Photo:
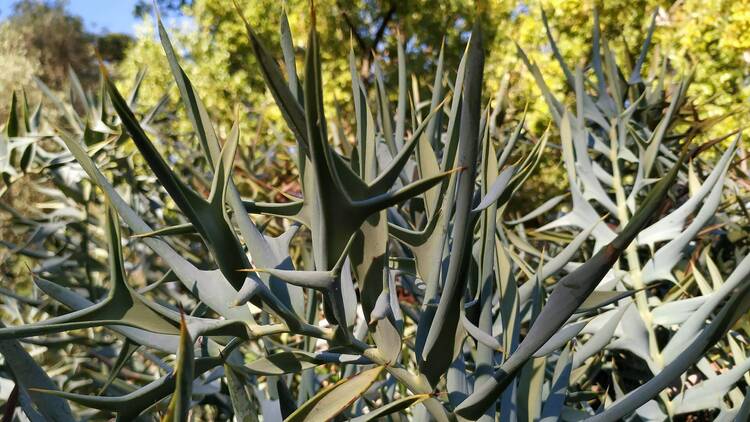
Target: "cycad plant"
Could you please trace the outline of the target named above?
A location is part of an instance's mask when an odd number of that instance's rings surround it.
[[[553,198],[529,215],[514,219],[506,212],[558,137],[550,130],[538,138],[525,130],[524,119],[497,124],[506,90],[489,107],[483,94],[484,50],[480,25],[475,25],[454,79],[439,56],[430,101],[420,102],[408,86],[403,46],[399,46],[396,106],[376,62],[371,94],[351,54],[353,135],[328,132],[315,12],[312,8],[303,73],[297,74],[293,40],[284,14],[281,19],[282,68],[246,21],[247,31],[260,70],[297,146],[296,166],[302,195],[279,203],[244,198],[237,182],[250,168],[234,160],[241,138],[237,115],[225,134],[217,128],[181,66],[160,20],[159,33],[184,108],[200,147],[198,159],[185,163],[159,151],[163,137],[152,123],[164,104],[143,115],[134,111],[134,94],[126,101],[102,65],[103,91],[95,112],[76,117],[53,135],[27,130],[28,146],[58,141],[66,147],[51,157],[37,154],[21,162],[40,173],[81,168],[86,176],[72,186],[91,184],[72,209],[98,210],[46,219],[25,218],[36,230],[28,243],[9,247],[47,262],[33,254],[67,239],[80,250],[62,260],[32,268],[36,288],[71,311],[45,311],[48,300],[8,294],[16,309],[36,309],[27,318],[37,320],[0,329],[0,351],[17,388],[14,401],[30,419],[74,420],[68,401],[128,420],[162,415],[163,420],[213,419],[309,421],[411,417],[416,420],[616,420],[647,408],[655,418],[713,407],[732,417],[749,409],[739,390],[732,390],[732,408],[722,400],[744,371],[713,377],[724,389],[712,387],[715,397],[699,406],[685,397],[702,384],[675,393],[668,389],[685,371],[708,363],[710,349],[725,338],[736,356],[745,356],[737,334],[724,335],[750,306],[746,279],[750,264],[733,252],[717,266],[708,247],[702,254],[687,251],[712,239],[701,229],[713,219],[737,220],[736,204],[722,205],[724,186],[738,141],[731,144],[701,185],[697,171],[705,167],[691,141],[706,123],[688,119],[687,81],[665,89],[665,77],[640,79],[652,29],[637,61],[624,73],[595,25],[591,83],[584,69],[572,70],[560,61],[576,102],[573,112],[548,91],[538,69],[520,53],[542,90],[559,133],[559,144],[570,187],[571,210],[557,219],[550,215],[568,196]],[[85,368],[88,382],[65,383],[62,391],[17,343],[42,338],[41,345],[79,350],[116,352],[106,367]],[[627,387],[616,369],[623,352],[638,357],[653,375],[642,385]],[[21,134],[6,129],[4,144],[20,148]],[[689,200],[674,196],[676,182],[689,185]],[[61,221],[73,221],[93,248]],[[133,274],[145,275],[146,286],[137,289]],[[717,279],[711,286],[700,273],[705,268]],[[68,198],[71,184],[52,184]],[[100,414],[74,408],[86,419]],[[13,114],[10,122],[27,122],[20,114]],[[545,220],[536,230],[524,227]]]

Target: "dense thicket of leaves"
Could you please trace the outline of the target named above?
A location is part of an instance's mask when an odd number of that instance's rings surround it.
[[[415,420],[664,420],[684,415],[743,421],[750,413],[746,314],[750,306],[746,203],[747,167],[739,129],[713,139],[710,134],[723,117],[708,118],[689,90],[696,76],[670,73],[672,58],[650,54],[659,15],[655,13],[632,51],[606,36],[597,24],[588,27],[591,53],[567,61],[551,32],[545,39],[566,88],[552,90],[534,57],[518,47],[519,69],[536,84],[546,106],[537,109],[553,127],[541,132],[513,105],[524,101],[512,78],[494,90],[492,53],[499,33],[482,30],[494,18],[492,10],[466,13],[464,52],[458,60],[409,48],[409,36],[393,37],[395,56],[348,53],[316,30],[330,23],[321,4],[306,15],[306,31],[296,31],[282,13],[278,40],[265,36],[251,12],[237,5],[233,15],[244,31],[247,73],[259,77],[278,116],[270,131],[257,130],[261,94],[248,95],[248,109],[222,110],[217,92],[203,90],[158,20],[159,47],[168,64],[159,100],[144,97],[144,74],[139,72],[129,90],[120,90],[102,63],[102,89],[87,93],[74,74],[67,100],[44,87],[43,107],[15,93],[0,139],[1,207],[10,235],[3,239],[1,378],[12,387],[4,408],[33,419],[103,418],[182,420],[304,420],[404,418]],[[565,193],[543,192],[540,207],[521,215],[515,204],[531,201],[525,186],[546,171],[545,159],[559,162]],[[346,54],[347,92],[328,99],[333,54]],[[165,91],[166,79],[176,86],[177,96]],[[542,27],[557,22],[540,13]]]
[[[62,0],[19,0],[6,2],[2,7],[4,18],[0,23],[0,54],[3,58],[3,74],[0,78],[0,90],[8,92],[25,88],[30,92],[36,92],[32,78],[39,78],[50,88],[61,91],[68,88],[70,68],[76,71],[79,80],[85,89],[94,89],[99,81],[94,50],[98,50],[103,58],[112,63],[121,61],[133,40],[129,35],[111,33],[107,34],[94,34],[87,31],[81,18],[70,14],[66,8],[67,2]],[[0,108],[3,117],[7,115],[7,103]]]

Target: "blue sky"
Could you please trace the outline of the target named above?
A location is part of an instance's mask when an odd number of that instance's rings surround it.
[[[96,33],[113,32],[134,34],[134,26],[138,21],[132,14],[136,0],[68,0],[67,9],[74,15],[82,17],[87,30]],[[9,13],[15,0],[0,0],[0,18],[6,17]]]

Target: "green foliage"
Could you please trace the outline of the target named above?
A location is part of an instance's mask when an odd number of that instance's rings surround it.
[[[3,9],[4,17],[0,24],[0,59],[3,64],[3,71],[0,77],[0,91],[9,92],[25,89],[31,98],[39,98],[33,79],[40,79],[47,86],[58,92],[68,87],[70,69],[77,71],[77,78],[83,88],[90,89],[96,87],[99,81],[94,52],[96,48],[105,60],[115,63],[124,59],[127,48],[133,41],[130,36],[123,34],[110,34],[98,35],[86,31],[80,17],[74,16],[66,9],[67,2],[62,0],[16,0],[6,2],[10,8]],[[0,106],[0,116],[6,116],[8,111],[6,103]]]
[[[552,93],[572,102],[573,93],[549,46],[539,10],[545,8],[551,22],[548,30],[557,37],[559,53],[569,64],[591,59],[593,8],[598,7],[603,34],[614,41],[611,47],[617,55],[634,63],[638,54],[627,55],[642,45],[653,10],[658,12],[652,46],[656,53],[646,57],[646,67],[658,73],[661,69],[650,66],[652,56],[656,62],[669,57],[668,73],[681,74],[695,70],[689,96],[695,100],[700,119],[724,118],[719,124],[707,127],[713,138],[743,126],[748,72],[747,49],[740,29],[750,17],[737,2],[666,2],[659,0],[587,2],[564,0],[533,0],[521,2],[485,2],[486,93],[508,92],[502,116],[518,119],[525,111],[528,129],[538,137],[549,124],[549,113],[540,89],[515,52],[517,42],[538,65]],[[351,45],[360,59],[356,67],[366,85],[376,85],[376,62],[385,84],[397,83],[398,39],[403,41],[411,101],[423,102],[432,84],[431,75],[442,45],[447,79],[457,67],[469,32],[474,3],[461,0],[435,2],[429,1],[339,1],[317,1],[319,31],[323,44],[324,103],[329,110],[334,132],[352,133],[351,122],[334,117],[351,113],[348,53]],[[239,106],[242,112],[258,117],[240,121],[242,133],[250,134],[258,168],[258,181],[295,195],[293,179],[285,177],[289,168],[279,168],[268,161],[269,156],[288,156],[286,146],[277,139],[292,140],[258,73],[240,19],[222,2],[198,0],[189,2],[163,2],[180,6],[187,19],[174,20],[170,29],[185,58],[182,63],[208,108],[219,115],[230,115]],[[123,63],[116,70],[131,81],[142,68],[149,68],[141,95],[149,105],[159,100],[170,82],[165,61],[154,33],[155,23],[147,17]],[[308,2],[299,0],[283,2],[265,1],[240,2],[259,35],[270,44],[279,42],[279,15],[284,7],[291,12],[289,24],[294,33],[305,33],[308,23],[303,12]],[[565,193],[564,178],[559,172],[546,171],[522,187],[529,200],[513,205],[516,211],[528,212],[539,206],[544,192]],[[298,67],[302,63],[304,48],[301,38],[292,44]],[[190,131],[186,120],[178,118],[176,132]],[[218,132],[230,131],[229,123],[219,122]],[[547,168],[556,164],[545,156],[542,163]],[[261,186],[254,194],[269,190]],[[211,36],[193,36],[197,32]],[[394,103],[398,99],[387,93]]]
[[[65,3],[61,1],[47,2],[25,0],[16,3],[12,14],[5,23],[22,37],[27,49],[33,50],[40,62],[39,72],[38,76],[47,84],[55,89],[62,89],[68,78],[68,66],[73,67],[78,73],[83,82],[90,84],[98,79],[95,69],[91,65],[94,59],[93,50],[90,44],[95,38],[84,30],[82,19],[71,16],[65,11]],[[38,28],[45,28],[41,32]]]
[[[571,94],[546,40],[545,28],[539,17],[540,8],[545,8],[551,21],[550,29],[557,38],[560,53],[569,63],[576,63],[591,52],[594,6],[599,9],[603,34],[617,42],[612,48],[622,55],[642,44],[651,12],[659,9],[654,37],[655,57],[668,57],[677,73],[697,70],[690,94],[701,106],[702,118],[718,116],[737,109],[744,110],[744,100],[747,96],[748,44],[742,29],[750,22],[745,3],[720,1],[674,3],[657,0],[586,2],[566,0],[531,0],[523,2],[486,2],[487,92],[495,93],[507,78],[510,89],[518,93],[510,98],[509,113],[519,113],[530,103],[529,126],[539,134],[549,122],[540,91],[517,57],[514,42],[519,43],[538,64],[552,91],[557,94]],[[386,64],[396,62],[398,31],[403,39],[408,66],[422,90],[431,84],[426,71],[435,64],[440,46],[444,43],[446,69],[455,69],[461,56],[474,7],[472,2],[458,0],[435,2],[423,1],[340,1],[318,1],[319,27],[322,41],[329,47],[322,52],[326,105],[332,109],[337,103],[346,109],[349,90],[347,54],[351,43],[362,60],[357,67],[367,84],[375,78],[371,50],[376,52],[386,80],[396,81],[396,68]],[[175,38],[190,58],[184,63],[210,109],[227,114],[238,104],[261,116],[264,130],[278,118],[264,93],[261,77],[254,70],[252,58],[247,59],[250,47],[238,17],[222,2],[199,0],[190,2],[165,2],[183,6],[184,14],[191,19],[191,25],[174,25]],[[154,102],[163,94],[166,64],[153,35],[154,22],[146,20],[121,69],[128,80],[146,65],[152,69],[144,85],[145,97]],[[277,43],[279,33],[277,16],[281,13],[282,3],[270,1],[240,2],[262,38]],[[283,3],[291,15],[290,26],[295,33],[302,33],[308,25],[302,12],[308,2],[297,0]],[[741,125],[740,119],[731,117],[713,130],[716,137]],[[297,62],[302,60],[302,44],[295,43]],[[192,36],[193,31],[212,34],[205,37]]]
[[[598,25],[593,25],[591,64],[570,66],[549,31],[547,41],[575,101],[569,102],[548,87],[538,62],[519,48],[517,53],[545,100],[547,113],[557,129],[536,137],[526,114],[510,113],[515,93],[508,85],[489,96],[492,35],[483,33],[483,20],[494,20],[491,10],[474,22],[464,53],[455,66],[441,50],[430,82],[409,86],[407,46],[397,36],[390,80],[378,64],[368,87],[352,46],[346,70],[349,104],[335,109],[326,96],[330,59],[341,47],[320,34],[316,8],[311,10],[303,61],[298,62],[292,22],[282,13],[278,50],[235,3],[252,62],[249,68],[264,85],[296,147],[277,162],[294,166],[300,195],[257,193],[245,183],[258,170],[246,146],[243,114],[206,103],[157,16],[158,37],[190,131],[182,131],[166,95],[143,113],[143,73],[139,73],[129,94],[124,96],[101,64],[103,85],[99,95],[87,94],[73,73],[70,106],[44,90],[60,119],[45,119],[14,94],[9,119],[0,138],[5,196],[2,205],[13,225],[25,228],[22,242],[2,241],[12,255],[30,257],[34,296],[5,292],[7,328],[0,328],[0,352],[5,358],[4,374],[19,385],[23,413],[70,421],[72,412],[88,418],[187,420],[206,419],[317,421],[338,418],[362,421],[401,416],[419,420],[617,420],[624,417],[658,420],[705,411],[727,420],[749,412],[742,378],[747,369],[745,313],[750,309],[745,205],[739,197],[745,169],[733,159],[740,147],[738,134],[716,161],[704,153],[722,141],[704,139],[717,119],[701,121],[689,94],[693,74],[681,80],[646,68],[668,68],[669,58],[647,60],[657,20],[643,33],[640,53],[621,60]],[[510,215],[551,151],[560,151],[569,190],[526,215]],[[80,352],[97,356],[103,364],[65,369],[69,379],[56,386],[16,342],[24,340],[66,363]],[[8,200],[9,192],[27,186],[40,191],[52,209],[27,215]],[[63,398],[76,405],[50,408],[48,397]],[[265,140],[269,151],[286,148],[284,139]]]
[[[40,65],[38,55],[29,50],[22,35],[14,31],[12,26],[7,23],[2,23],[0,26],[0,60],[4,63],[2,75],[0,75],[0,89],[4,92],[10,92],[27,85],[32,82],[32,75],[36,72]],[[3,115],[7,115],[7,106],[3,105],[0,109]]]

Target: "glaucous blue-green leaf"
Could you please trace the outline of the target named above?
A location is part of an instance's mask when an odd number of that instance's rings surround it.
[[[466,282],[462,275],[467,272],[471,248],[471,236],[473,229],[471,213],[476,171],[476,163],[479,150],[480,134],[482,76],[484,71],[484,55],[481,28],[475,24],[467,51],[467,71],[464,89],[462,93],[463,99],[458,157],[458,167],[466,169],[458,176],[456,196],[456,207],[451,238],[453,243],[447,272],[443,279],[443,287],[437,309],[431,322],[422,353],[421,369],[434,385],[440,376],[450,365],[452,358],[442,341],[452,341],[460,319],[462,295]]]
[[[734,323],[750,309],[750,283],[730,288],[733,294],[711,321],[694,337],[687,342],[680,355],[671,360],[658,374],[645,383],[614,403],[603,411],[587,420],[594,422],[601,422],[619,419],[625,416],[639,407],[666,388],[692,365],[729,330]],[[746,257],[743,261],[749,261]]]
[[[404,412],[408,408],[417,404],[425,400],[431,396],[428,394],[418,394],[400,398],[392,401],[384,405],[372,410],[365,414],[352,419],[353,422],[367,422],[377,420],[390,415]]]
[[[589,295],[641,229],[648,223],[654,213],[661,205],[680,168],[681,160],[660,181],[649,193],[638,212],[614,240],[603,248],[585,263],[559,281],[540,314],[519,346],[495,373],[493,378],[478,387],[455,411],[464,418],[477,418],[499,397],[523,365],[545,342],[549,340]],[[681,155],[683,160],[686,155],[686,148]]]
[[[300,406],[295,412],[285,419],[286,422],[305,421],[318,421],[331,419],[338,415],[350,406],[364,393],[365,393],[380,375],[384,369],[381,365],[373,368],[365,370],[349,378],[344,379],[323,389],[316,395]]]
[[[187,329],[187,325],[183,317],[180,326],[180,344],[178,352],[175,370],[176,374],[175,388],[165,414],[162,418],[162,422],[180,422],[188,420],[190,409],[192,406],[192,389],[195,369],[194,354],[194,344]]]
[[[65,400],[55,397],[47,397],[38,392],[28,389],[42,389],[58,391],[57,386],[44,371],[24,349],[17,340],[8,339],[0,341],[0,352],[3,356],[6,364],[15,378],[17,384],[30,398],[34,407],[46,420],[64,422],[74,421],[75,419],[68,404]]]

